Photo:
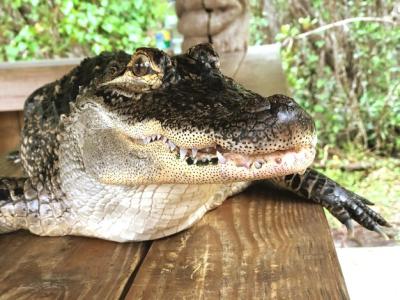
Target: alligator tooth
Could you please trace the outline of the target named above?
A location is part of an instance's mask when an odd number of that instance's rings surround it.
[[[218,151],[216,151],[216,153],[219,163],[224,164],[226,163],[226,160],[222,154],[223,153],[221,153]]]
[[[191,154],[192,152],[192,156],[194,159],[197,155],[198,149],[196,148],[192,148],[191,152],[192,150]]]
[[[298,172],[297,174],[299,174],[301,176],[305,174],[306,169],[303,170]]]
[[[248,169],[250,169],[251,165],[251,162],[250,161],[246,161],[244,164],[244,166]]]
[[[253,163],[255,164],[253,164],[256,169],[260,169],[262,166],[262,162],[258,160]]]
[[[157,136],[153,135],[150,137],[151,141],[153,141],[157,138],[155,137]]]
[[[245,168],[249,169],[251,165],[251,162],[246,160],[247,161],[236,162],[236,166],[239,167],[247,167]]]
[[[187,153],[187,149],[185,149],[181,148],[179,151],[180,155],[180,159],[183,159],[181,160],[185,159]]]
[[[161,135],[159,134],[157,134],[157,140],[160,140],[161,139]]]
[[[147,144],[151,142],[151,137],[145,137],[144,139],[144,143]]]
[[[176,146],[172,141],[168,140],[168,142],[167,142],[170,149],[172,152],[176,147]]]
[[[168,140],[166,137],[162,137],[162,141],[166,143]]]

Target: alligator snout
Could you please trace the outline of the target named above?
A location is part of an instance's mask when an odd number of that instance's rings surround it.
[[[212,142],[229,151],[247,154],[269,153],[277,151],[294,150],[315,145],[315,128],[313,119],[290,97],[279,94],[265,97],[243,88],[232,80],[219,74],[220,78],[209,80],[202,79],[195,81],[188,80],[172,86],[144,97],[138,105],[142,105],[147,115],[159,121],[163,127],[174,133],[170,137],[176,143],[186,147],[201,147]]]
[[[315,127],[313,119],[291,98],[283,95],[275,95],[265,98],[255,94],[253,98],[245,100],[241,106],[241,112],[227,118],[225,128],[220,128],[216,130],[216,134],[219,144],[225,148],[228,148],[235,152],[250,154],[261,153],[268,153],[277,151],[294,150],[315,145]]]

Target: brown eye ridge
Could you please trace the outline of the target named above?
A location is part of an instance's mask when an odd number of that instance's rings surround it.
[[[153,70],[152,70],[150,61],[148,57],[144,55],[138,55],[132,63],[132,65],[131,69],[135,76],[141,77],[153,73]]]

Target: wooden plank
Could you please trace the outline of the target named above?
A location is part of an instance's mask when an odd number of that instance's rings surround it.
[[[206,215],[198,224],[187,231],[153,243],[127,295],[127,299],[304,299],[349,299],[326,219],[320,206],[304,202],[291,194],[271,190],[259,185],[225,202],[222,206]]]
[[[0,291],[1,299],[119,299],[132,274],[145,254],[147,243],[129,243],[123,244],[94,239],[75,237],[38,237],[25,232],[20,232],[0,236],[0,246],[1,250],[0,263]]]
[[[119,299],[125,292],[126,286],[130,286],[132,276],[148,250],[150,243],[127,243],[123,244],[88,238],[76,237],[38,237],[23,231],[0,236],[0,299],[7,299]],[[19,176],[21,172],[17,165],[7,162],[3,156],[0,160],[0,176]]]
[[[60,78],[78,64],[81,59],[77,58],[78,59],[63,59],[27,62],[0,63],[0,111],[9,111],[22,110],[25,99],[36,89],[45,84]]]
[[[0,112],[0,155],[10,151],[16,149],[20,141],[20,129],[21,129],[20,125],[19,112]]]

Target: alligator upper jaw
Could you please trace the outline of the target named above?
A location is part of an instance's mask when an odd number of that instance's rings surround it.
[[[179,147],[167,138],[161,135],[151,135],[136,141],[146,145],[155,142],[164,142],[165,148],[176,155],[178,159],[184,161],[189,165],[197,166],[214,165],[220,165],[221,169],[227,171],[233,168],[241,168],[259,170],[269,168],[271,172],[286,173],[291,169],[303,171],[313,161],[315,154],[315,144],[310,146],[294,147],[290,149],[254,154],[248,154],[233,152],[227,150],[216,144],[208,147],[200,148],[187,148]]]

